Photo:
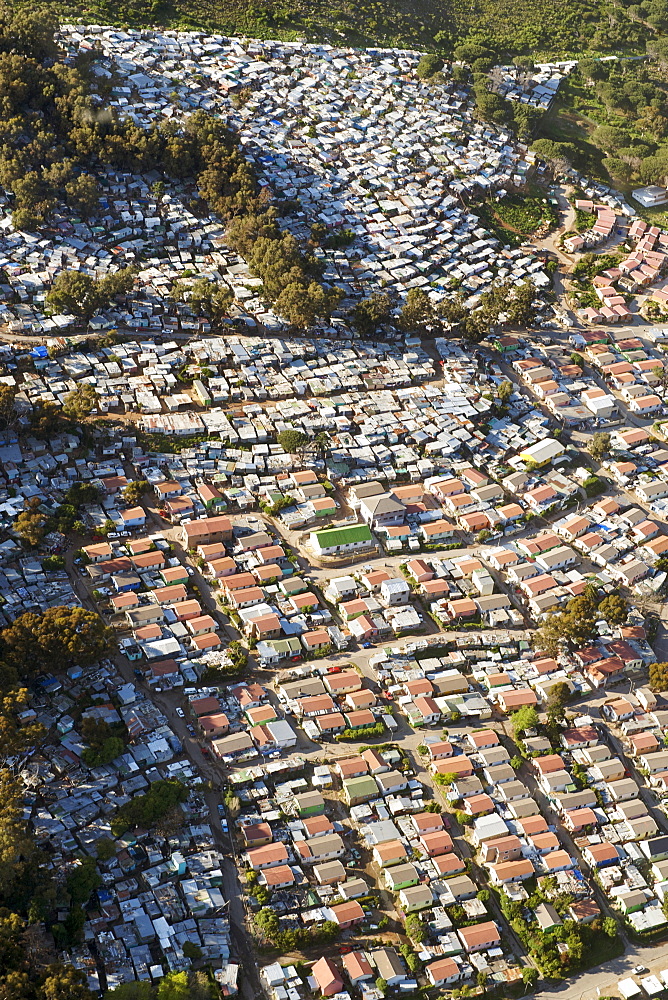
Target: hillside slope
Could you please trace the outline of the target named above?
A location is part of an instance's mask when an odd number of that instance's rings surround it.
[[[282,38],[308,37],[364,45],[390,45],[449,50],[455,42],[471,34],[479,35],[501,54],[528,54],[535,58],[570,54],[578,56],[587,51],[609,52],[644,51],[644,41],[652,29],[631,21],[623,7],[614,7],[606,0],[553,0],[550,4],[532,0],[458,0],[289,0],[213,0],[205,5],[199,0],[93,0],[75,4],[52,0],[46,5],[65,18],[137,26],[198,27],[233,35]]]

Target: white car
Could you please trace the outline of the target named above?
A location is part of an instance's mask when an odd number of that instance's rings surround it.
[[[176,709],[176,713],[179,718],[184,718],[185,714],[182,708],[178,707]]]

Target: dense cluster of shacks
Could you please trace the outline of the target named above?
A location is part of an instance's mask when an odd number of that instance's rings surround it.
[[[187,941],[197,946],[217,973],[223,996],[236,992],[236,964],[230,961],[230,938],[226,902],[221,892],[223,856],[215,842],[210,817],[201,792],[202,778],[184,756],[180,742],[157,707],[131,683],[125,682],[112,661],[106,659],[93,669],[70,668],[63,677],[43,676],[22,721],[40,723],[57,736],[58,743],[25,759],[21,773],[26,786],[26,812],[38,844],[48,848],[47,855],[60,883],[86,858],[96,858],[100,840],[112,838],[111,827],[116,811],[162,778],[178,778],[191,789],[187,802],[178,807],[184,822],[172,834],[142,831],[125,834],[116,840],[117,852],[110,861],[97,861],[102,880],[87,909],[83,944],[72,951],[70,961],[85,973],[90,987],[99,991],[131,980],[158,981],[166,971],[186,970],[191,965],[183,950]],[[88,768],[81,759],[85,743],[77,728],[87,719],[126,725],[130,741],[124,753],[107,766]],[[75,706],[83,694],[94,699],[93,705],[79,714]]]
[[[549,110],[562,82],[578,63],[571,61],[567,62],[538,64],[530,69],[513,65],[495,66],[488,74],[492,91],[509,100],[545,111]]]
[[[281,325],[259,299],[245,263],[225,248],[220,221],[191,217],[184,188],[156,198],[152,181],[109,171],[99,216],[85,224],[64,216],[38,238],[13,232],[9,213],[0,222],[0,289],[14,300],[1,307],[8,329],[53,335],[47,348],[1,347],[2,384],[17,388],[17,421],[0,438],[0,627],[27,611],[91,601],[122,635],[118,658],[40,678],[22,721],[44,723],[54,740],[20,764],[31,825],[61,880],[109,835],[116,811],[160,778],[181,778],[190,791],[175,833],[136,829],[123,835],[85,914],[84,943],[69,955],[96,990],[189,967],[186,943],[198,946],[226,996],[237,991],[237,962],[230,945],[223,843],[264,890],[283,930],[333,921],[347,937],[369,930],[379,888],[390,893],[397,915],[421,914],[428,932],[418,949],[428,983],[442,988],[484,973],[500,985],[520,978],[502,924],[487,906],[450,831],[393,735],[404,723],[424,735],[421,754],[432,776],[448,775],[445,802],[471,819],[469,842],[494,888],[523,904],[529,878],[549,897],[529,917],[546,934],[568,919],[587,924],[601,916],[601,891],[640,934],[662,925],[668,849],[635,779],[663,801],[668,790],[665,713],[642,685],[624,697],[606,690],[625,678],[639,678],[655,657],[635,609],[621,625],[598,624],[598,636],[585,648],[553,658],[531,652],[527,630],[595,582],[603,592],[657,590],[665,581],[668,452],[642,426],[623,427],[624,410],[653,419],[663,411],[662,355],[643,338],[614,341],[600,330],[571,337],[594,376],[561,351],[509,336],[494,342],[506,365],[441,338],[430,353],[412,336],[366,343],[335,317],[319,337],[240,335],[186,339],[209,331],[207,322],[165,299],[172,280],[189,269],[230,283],[248,327]],[[355,236],[349,249],[326,251],[325,279],[343,286],[351,301],[362,287],[463,289],[472,300],[499,278],[548,285],[541,262],[524,250],[500,249],[462,199],[525,179],[531,157],[504,133],[471,120],[466,95],[450,83],[429,88],[414,76],[417,53],[232,40],[188,34],[71,28],[64,33],[71,50],[101,48],[95,72],[113,80],[113,107],[142,125],[199,108],[228,114],[263,180],[302,207],[284,222],[301,240],[315,220]],[[45,317],[44,296],[55,273],[68,266],[97,275],[140,258],[138,288],[93,325],[147,331],[151,339],[119,339],[112,347],[78,346],[57,335],[72,317]],[[309,976],[274,961],[260,972],[271,1000],[360,992],[377,1000],[376,979],[410,990],[418,986],[397,946],[377,943],[313,963]],[[523,735],[530,767],[519,781],[505,743],[484,721],[547,702],[557,684],[566,684],[574,697],[603,694],[602,721],[583,715],[552,744],[541,736]],[[11,530],[28,500],[51,515],[75,481],[97,485],[100,498],[79,512],[93,538],[67,572],[44,557],[66,553],[67,539],[54,531],[31,553]],[[224,806],[211,815],[197,770],[152,698],[177,691],[189,729],[224,772],[240,805],[231,830]],[[601,499],[586,495],[592,477],[552,427],[605,427],[615,420],[608,469],[619,490]],[[37,402],[59,403],[82,383],[95,387],[100,424],[42,439],[30,432],[29,419]],[[662,270],[664,234],[632,223],[633,255],[596,285],[603,295],[652,283]],[[218,609],[225,611],[261,668],[278,670],[272,682],[207,685],[204,670],[230,666],[233,655]],[[104,767],[85,766],[80,722],[88,717],[127,727],[126,752]],[[326,662],[329,654],[375,645],[366,674]],[[614,197],[592,190],[592,200],[606,239],[619,224]],[[123,492],[135,480],[146,480],[162,520]],[[282,430],[302,430],[309,444],[289,455],[278,440]],[[329,763],[316,765],[298,749],[323,742]],[[355,743],[381,731],[388,743],[361,753]],[[437,732],[455,718],[471,723],[465,736]],[[503,404],[495,393],[508,370],[515,390]],[[330,571],[322,587],[311,580],[313,563]],[[547,803],[577,846],[573,857]],[[95,702],[80,714],[82,694]]]
[[[254,163],[262,182],[282,197],[299,202],[299,210],[281,223],[303,241],[314,222],[324,223],[332,236],[345,232],[344,249],[317,250],[324,263],[324,279],[344,289],[343,310],[360,296],[363,286],[393,290],[403,297],[410,288],[425,287],[436,299],[460,287],[471,304],[498,279],[531,280],[538,289],[550,287],[541,260],[528,253],[513,251],[488,233],[464,199],[525,183],[534,157],[505,131],[473,120],[466,92],[447,80],[435,87],[420,82],[414,73],[420,53],[394,50],[358,51],[297,43],[252,42],[188,33],[144,33],[97,27],[64,27],[61,41],[71,53],[97,51],[94,73],[112,86],[110,105],[114,113],[145,126],[156,121],[178,120],[200,108],[223,116],[238,130],[245,155]],[[193,185],[169,183],[167,193],[156,193],[157,173],[139,176],[110,168],[100,173],[101,196],[96,213],[85,221],[62,208],[38,235],[14,231],[7,197],[0,206],[1,320],[9,331],[56,335],[78,322],[71,315],[51,315],[44,299],[57,272],[69,268],[99,277],[132,263],[140,267],[135,289],[90,323],[92,329],[121,328],[182,336],[208,329],[208,321],[167,298],[173,282],[187,272],[227,282],[237,297],[231,314],[242,323],[277,329],[283,325],[257,294],[261,281],[251,276],[245,262],[224,244],[224,227],[216,217],[198,218],[188,207]]]
[[[446,797],[473,820],[473,842],[495,885],[521,902],[524,879],[552,877],[575,898],[568,915],[547,904],[535,916],[546,932],[566,916],[588,922],[600,914],[590,883],[541,812],[543,795],[555,805],[614,904],[642,931],[661,923],[665,857],[654,819],[638,799],[637,784],[618,772],[617,746],[584,720],[556,748],[528,738],[536,778],[519,782],[494,731],[474,729],[494,713],[544,705],[554,684],[566,683],[577,697],[638,673],[654,658],[639,617],[606,632],[572,657],[536,658],[524,637],[524,624],[562,606],[596,574],[598,586],[631,588],[649,578],[667,539],[645,508],[662,502],[651,490],[664,456],[641,427],[613,432],[619,495],[582,505],[579,472],[565,465],[566,447],[547,435],[549,420],[525,396],[511,395],[505,417],[490,419],[488,396],[501,375],[442,341],[440,369],[415,345],[425,375],[443,381],[365,392],[360,385],[282,400],[234,400],[234,410],[205,408],[194,385],[187,392],[192,416],[221,414],[219,436],[172,454],[146,451],[152,441],[127,429],[83,459],[75,432],[46,443],[28,435],[5,434],[3,511],[9,525],[28,497],[39,496],[49,510],[73,481],[94,482],[103,497],[83,514],[93,527],[112,519],[118,530],[86,547],[78,572],[111,622],[124,630],[120,649],[152,692],[180,689],[194,730],[226,768],[243,805],[235,835],[243,837],[245,862],[258,876],[286,927],[332,919],[346,933],[367,925],[375,887],[391,890],[401,913],[422,912],[430,929],[421,953],[429,982],[446,986],[484,971],[503,983],[520,974],[504,951],[503,927],[488,913],[440,815],[425,810],[427,801],[401,750],[342,755],[335,765],[315,767],[293,756],[301,733],[318,742],[364,734],[381,723],[390,742],[400,713],[417,730],[425,729],[426,758],[433,773],[457,774]],[[97,671],[44,678],[28,714],[59,734],[55,751],[26,769],[35,834],[61,846],[53,861],[63,875],[80,849],[92,854],[119,806],[159,777],[194,778],[174,735],[151,701],[104,663]],[[194,787],[180,832],[165,839],[142,831],[124,837],[116,860],[101,866],[105,883],[87,914],[86,941],[97,940],[96,958],[84,944],[72,954],[93,984],[156,976],[185,966],[183,943],[199,943],[228,993],[236,988],[222,908],[220,861],[208,816]],[[145,507],[125,502],[123,488],[138,477],[147,479],[184,552],[190,551],[206,585],[236,617],[261,666],[290,668],[271,690],[252,682],[215,689],[201,685],[202,671],[227,661],[227,638],[192,579],[193,570],[148,523]],[[197,365],[202,389],[212,389],[222,365],[275,372],[296,362],[305,373],[320,359],[316,343],[244,339],[227,345],[216,339],[181,349],[180,366]],[[644,689],[629,697],[610,696],[604,710],[660,797],[663,793],[662,713]],[[64,573],[45,568],[10,536],[2,547],[5,620],[45,602],[37,593],[53,593],[53,604],[79,601]],[[389,946],[318,961],[310,971],[320,991],[413,981],[397,949]],[[428,616],[446,629],[478,621],[482,629],[458,640],[456,651],[430,656],[427,639],[373,654],[374,686],[352,669],[332,670],[322,660],[330,652],[421,631]],[[127,753],[104,768],[85,769],[72,708],[84,687],[108,697],[91,710],[128,726]],[[77,382],[55,379],[98,371],[101,352],[76,353],[76,348],[55,359],[8,351],[27,416],[39,381],[58,399]],[[330,434],[331,449],[286,456],[275,438],[286,427]],[[325,593],[299,574],[294,547],[307,557],[332,561]],[[262,974],[268,992],[308,989],[294,970],[270,964]],[[466,742],[438,738],[429,728],[445,725],[454,713],[474,724]],[[533,354],[507,339],[500,345],[523,378]],[[403,550],[407,561],[394,571],[353,562]],[[159,356],[121,344],[133,369]],[[443,552],[471,541],[483,528],[497,536],[471,550]],[[361,366],[374,358],[369,345],[356,344],[349,359]],[[526,530],[531,512],[553,518],[550,530]],[[642,363],[635,344],[603,345],[630,356],[629,367]],[[256,509],[280,501],[280,518],[271,524]],[[468,926],[459,926],[447,911],[462,905]],[[638,870],[643,857],[652,861],[653,880]],[[57,535],[46,546],[56,552],[63,540]],[[583,336],[586,352],[602,345]],[[638,507],[625,497],[632,482]],[[616,461],[636,449],[636,461]],[[580,767],[591,781],[581,788]]]

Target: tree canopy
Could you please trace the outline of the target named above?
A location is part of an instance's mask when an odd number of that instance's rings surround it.
[[[16,518],[13,525],[13,529],[17,536],[26,544],[32,547],[36,547],[41,543],[47,532],[48,516],[40,509],[41,501],[39,497],[33,497],[26,501],[24,509]]]
[[[649,683],[651,690],[659,692],[668,691],[668,663],[664,662],[659,662],[655,663],[650,663],[648,668],[649,678]]]
[[[176,282],[171,293],[173,298],[180,301],[187,301],[195,315],[207,317],[214,327],[220,325],[229,312],[234,300],[234,293],[229,286],[220,281],[211,281],[206,278],[199,278],[190,284],[186,281]]]
[[[535,632],[533,638],[533,647],[550,656],[556,656],[564,650],[572,650],[593,640],[598,633],[597,621],[602,618],[610,624],[618,625],[626,620],[628,612],[627,602],[618,594],[602,596],[595,585],[588,584],[582,594],[570,600],[563,611],[551,614]]]
[[[303,450],[309,441],[308,435],[301,431],[292,429],[287,429],[277,434],[277,442],[284,450],[290,454],[295,454]]]
[[[429,79],[443,68],[444,62],[442,58],[435,54],[430,53],[426,53],[421,56],[416,69],[416,75],[421,79]]]
[[[149,483],[145,479],[141,479],[130,482],[122,491],[123,498],[126,502],[137,505],[140,501],[151,488]]]
[[[536,728],[539,722],[539,717],[536,709],[532,706],[524,706],[512,714],[511,719],[511,723],[515,737],[521,737],[527,730]]]
[[[57,275],[47,296],[47,301],[51,308],[59,312],[69,313],[87,320],[100,310],[107,308],[116,295],[128,292],[133,287],[136,271],[130,267],[97,280],[84,272],[64,270]]]
[[[90,415],[97,405],[99,397],[97,392],[91,384],[83,384],[67,395],[64,400],[62,410],[65,415],[79,421]]]
[[[610,434],[607,432],[595,432],[589,444],[588,449],[593,458],[600,462],[607,457],[610,451]]]
[[[392,300],[387,293],[373,293],[372,295],[356,304],[350,312],[349,316],[356,330],[364,337],[371,337],[380,326],[390,322],[392,315]]]
[[[153,826],[175,807],[186,800],[188,796],[188,789],[178,779],[164,779],[153,782],[147,792],[140,796],[135,795],[132,800],[121,807],[112,821],[112,832],[115,836],[119,836],[127,830],[139,826],[146,828]]]
[[[401,310],[399,318],[399,327],[406,332],[426,335],[431,329],[436,320],[436,312],[433,304],[427,292],[419,288],[412,288],[408,292],[405,304]]]
[[[0,658],[17,671],[18,676],[34,677],[41,672],[63,670],[75,663],[84,666],[94,663],[112,648],[114,633],[97,614],[80,607],[57,606],[40,613],[28,612],[20,616],[9,626],[0,632]]]

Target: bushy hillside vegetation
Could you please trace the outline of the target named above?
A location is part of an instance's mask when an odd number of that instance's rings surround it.
[[[320,0],[213,0],[205,5],[198,0],[94,0],[78,3],[52,1],[46,5],[62,16],[115,24],[206,28],[230,34],[280,38],[308,37],[368,45],[384,44],[439,49],[448,53],[457,42],[473,36],[505,55],[528,54],[532,56],[569,53],[643,51],[645,40],[655,32],[638,6],[629,8],[599,0],[553,0],[548,4],[532,0],[509,0],[500,7],[499,0],[335,0],[331,3]],[[664,0],[647,0],[656,7]]]

